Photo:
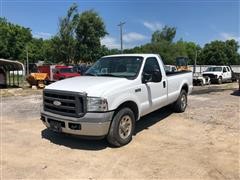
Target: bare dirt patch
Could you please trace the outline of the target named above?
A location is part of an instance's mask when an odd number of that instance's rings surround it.
[[[137,123],[136,130],[136,134],[130,144],[121,148],[110,148],[105,140],[84,140],[80,138],[66,135],[56,134],[46,129],[39,119],[40,104],[42,100],[41,95],[37,95],[9,97],[2,98],[1,139],[2,157],[1,161],[2,175],[2,179],[66,179],[81,178],[88,179],[123,178],[137,179],[141,178],[148,179],[152,178],[171,179],[239,179],[239,164],[240,116],[240,96],[236,90],[237,84],[228,84],[217,87],[222,90],[214,90],[206,91],[207,87],[201,87],[195,88],[193,95],[189,96],[189,105],[187,111],[181,114],[173,113],[169,107],[158,110],[143,118]]]

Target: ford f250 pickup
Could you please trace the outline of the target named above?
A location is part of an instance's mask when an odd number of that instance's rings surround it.
[[[220,84],[222,84],[224,82],[231,82],[232,80],[232,72],[230,67],[228,66],[212,66],[208,67],[206,71],[203,72],[203,76],[205,77],[209,77],[211,81],[212,82],[216,82]]]
[[[100,137],[106,137],[109,143],[115,146],[123,146],[131,141],[136,122],[143,116],[160,108],[172,104],[175,112],[184,112],[187,105],[187,96],[192,92],[192,72],[165,72],[163,63],[160,56],[155,54],[125,54],[121,55],[113,55],[103,57],[99,60],[86,72],[84,76],[76,77],[56,82],[46,87],[43,92],[43,108],[41,114],[41,120],[47,127],[54,131],[77,135]]]

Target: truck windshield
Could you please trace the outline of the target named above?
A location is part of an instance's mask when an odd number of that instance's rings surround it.
[[[103,76],[118,77],[122,77],[131,79],[135,78],[138,74],[142,63],[143,57],[127,56],[121,56],[117,57],[108,57],[102,58],[95,63],[85,74],[85,75],[94,76]]]
[[[222,67],[208,67],[206,71],[216,71],[214,72],[218,71],[222,71]]]
[[[74,73],[74,69],[72,68],[60,68],[59,71],[61,73]]]

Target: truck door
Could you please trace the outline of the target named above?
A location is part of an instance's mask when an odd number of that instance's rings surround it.
[[[167,86],[165,77],[162,76],[162,74],[158,61],[155,57],[151,57],[146,59],[142,74],[142,77],[146,76],[148,78],[149,76],[149,80],[147,82],[143,82],[142,84],[142,88],[145,95],[144,101],[142,103],[142,108],[143,114],[146,114],[150,112],[160,108],[164,106],[167,101]],[[158,73],[161,77],[155,77]]]
[[[229,67],[226,67],[227,71],[227,79],[231,79],[232,77],[232,73]]]
[[[224,80],[228,79],[228,75],[226,67],[223,67],[223,80]]]

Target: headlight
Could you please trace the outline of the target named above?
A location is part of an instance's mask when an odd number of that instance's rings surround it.
[[[87,97],[87,111],[108,111],[108,104],[106,99],[105,98],[95,97]]]

